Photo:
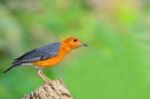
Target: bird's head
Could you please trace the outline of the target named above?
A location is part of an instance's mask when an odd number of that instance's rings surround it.
[[[86,46],[88,45],[82,42],[77,38],[73,37],[70,37],[66,39],[63,41],[63,44],[71,49],[77,48],[82,46]]]

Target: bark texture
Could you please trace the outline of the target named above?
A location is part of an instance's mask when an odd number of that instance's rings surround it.
[[[48,82],[47,82],[43,85],[35,90],[29,94],[24,96],[22,99],[73,99],[69,91],[65,86],[62,79],[58,79],[60,80],[51,80]]]

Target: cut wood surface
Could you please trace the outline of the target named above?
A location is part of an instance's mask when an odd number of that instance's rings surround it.
[[[30,93],[30,94],[24,96],[22,99],[73,99],[68,89],[66,88],[62,79],[57,79],[59,80],[51,80],[48,82],[47,82],[43,85],[38,88]]]

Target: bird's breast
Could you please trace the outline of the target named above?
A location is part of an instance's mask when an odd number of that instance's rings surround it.
[[[58,57],[53,57],[55,58],[52,58],[45,60],[33,62],[33,65],[41,67],[49,67],[53,66],[59,62],[60,62],[62,58]]]

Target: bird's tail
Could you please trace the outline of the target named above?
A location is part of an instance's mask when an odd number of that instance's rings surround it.
[[[15,64],[13,65],[4,71],[3,72],[3,73],[7,73],[9,71],[13,68],[18,66],[18,64]]]

